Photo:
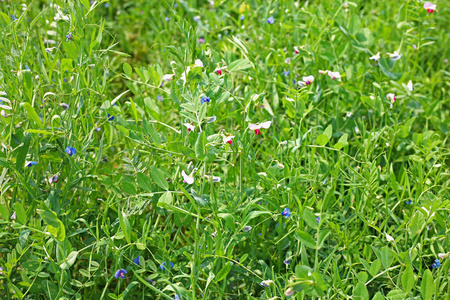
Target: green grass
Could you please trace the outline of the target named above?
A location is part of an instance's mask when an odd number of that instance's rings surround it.
[[[450,299],[449,270],[450,148],[449,137],[449,6],[443,1],[437,2],[437,11],[429,13],[423,8],[424,2],[406,1],[239,1],[137,1],[39,1],[0,1],[0,106],[2,113],[0,120],[0,299],[172,299],[177,296],[188,299]],[[257,134],[248,125],[272,121]],[[341,78],[332,79],[324,70],[339,72]],[[315,77],[311,84],[299,84],[309,74]],[[183,181],[183,173],[194,177],[193,185]],[[127,270],[123,279],[113,276],[121,268]],[[67,154],[66,147],[76,148],[76,155]],[[402,55],[398,60],[388,56],[396,51]],[[369,58],[380,52],[381,58],[375,62]],[[201,97],[210,97],[210,103],[201,104]],[[281,214],[287,207],[291,213],[287,218]],[[396,94],[392,104],[388,94]],[[173,73],[169,82],[162,79]]]

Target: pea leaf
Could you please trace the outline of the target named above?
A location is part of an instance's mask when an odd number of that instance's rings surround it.
[[[169,186],[163,171],[162,171],[155,166],[151,166],[151,173],[153,181],[160,187],[165,190],[169,190]]]
[[[33,120],[41,129],[44,129],[44,127],[38,115],[30,103],[26,102],[22,104],[26,112],[27,116],[29,120]]]

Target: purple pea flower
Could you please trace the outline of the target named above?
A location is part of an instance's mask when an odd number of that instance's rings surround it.
[[[133,261],[136,265],[140,265],[140,256],[137,256]]]
[[[69,32],[66,36],[66,42],[67,42],[73,38],[73,35]]]
[[[164,262],[160,265],[160,269],[164,271],[165,269],[165,262]],[[174,263],[172,262],[170,262],[171,268],[175,267],[174,266]]]
[[[31,161],[27,163],[26,166],[27,167],[31,167],[37,164],[37,162],[35,161]]]
[[[285,208],[281,214],[283,216],[286,218],[290,217],[291,216],[291,212],[290,212],[289,208]]]
[[[125,277],[125,274],[127,274],[127,271],[126,270],[121,268],[122,269],[118,269],[115,273],[114,277],[117,279],[121,278],[122,279],[126,278]]]
[[[75,148],[73,147],[66,147],[65,150],[65,152],[69,154],[69,156],[76,155],[77,152]]]
[[[432,265],[432,268],[437,268],[441,266],[441,264],[439,260],[440,259],[436,259]]]
[[[266,20],[268,24],[274,24],[275,20],[273,16],[270,17]]]
[[[208,97],[202,97],[201,100],[201,104],[208,103],[210,102],[210,98]]]

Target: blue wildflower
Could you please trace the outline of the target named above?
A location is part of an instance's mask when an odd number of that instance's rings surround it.
[[[440,259],[436,259],[432,265],[432,268],[437,268],[441,266],[441,264],[439,260]]]
[[[13,21],[17,20],[15,16],[13,15],[10,16]]]
[[[208,103],[210,102],[210,98],[208,97],[202,97],[201,100],[201,104]]]
[[[160,265],[160,269],[164,271],[165,269],[165,262],[164,262]],[[172,262],[170,262],[171,268],[175,267],[174,266],[174,263]]]
[[[65,78],[63,78],[63,82],[66,83],[69,81]]]
[[[140,265],[140,256],[137,256],[133,261],[136,265]]]
[[[243,15],[242,16],[241,14],[240,19],[242,22],[245,18],[245,16]]]
[[[164,99],[162,95],[158,95],[156,99],[159,101],[163,101]]]
[[[106,115],[108,116],[108,121],[112,121],[116,118],[115,117],[110,115],[111,114]]]
[[[125,277],[125,274],[127,274],[127,271],[126,270],[121,268],[122,269],[118,269],[115,273],[114,277],[117,279],[121,278],[122,279],[126,278]]]
[[[290,217],[291,216],[291,212],[290,212],[289,208],[285,208],[281,214],[283,216],[286,218]]]
[[[286,77],[289,76],[290,72],[290,70],[286,70],[288,71],[283,71],[283,75]]]
[[[282,262],[287,265],[288,265],[293,261],[291,259],[287,259]]]
[[[67,42],[73,38],[72,34],[69,32],[66,36],[66,42]]]
[[[173,299],[174,300],[181,300],[182,298],[182,296],[177,294],[176,294]]]
[[[411,199],[408,199],[408,200],[404,202],[409,205],[412,203]]]
[[[272,16],[268,18],[267,21],[268,24],[274,24],[275,20],[273,16]]]
[[[167,22],[171,19],[169,17],[165,17],[165,21]]]
[[[73,147],[69,147],[69,146],[65,148],[65,152],[69,154],[69,156],[76,155],[77,152],[75,148]]]
[[[322,184],[325,185],[327,183],[327,179],[325,179]]]
[[[26,167],[30,167],[35,165],[38,163],[35,161],[31,161],[27,163],[26,166]]]
[[[316,220],[319,225],[320,222],[320,217],[317,217]]]
[[[30,67],[27,65],[25,65],[25,69],[30,70]]]
[[[109,6],[109,3],[105,3],[104,6],[105,8],[109,8],[110,4]]]

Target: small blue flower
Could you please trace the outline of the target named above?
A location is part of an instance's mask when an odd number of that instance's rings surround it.
[[[66,83],[69,81],[65,78],[63,78],[63,82]]]
[[[171,19],[169,17],[165,17],[165,21],[167,22]]]
[[[72,34],[69,32],[66,36],[66,42],[67,42],[73,38]]]
[[[409,205],[412,203],[411,199],[408,199],[408,200],[404,202]]]
[[[327,179],[325,179],[322,184],[325,185],[327,183]]]
[[[286,70],[288,71],[283,71],[283,75],[286,77],[289,76],[290,72],[290,70]]]
[[[38,163],[35,161],[31,161],[27,163],[26,166],[26,167],[30,167],[35,165]]]
[[[437,268],[441,266],[441,264],[439,260],[440,259],[436,259],[432,265],[432,268]]]
[[[268,24],[274,24],[275,20],[273,16],[272,16],[268,18],[267,21]]]
[[[319,225],[320,222],[320,217],[317,217],[316,220]]]
[[[111,114],[106,115],[108,116],[108,121],[112,121],[116,118],[115,117],[110,115]]]
[[[182,296],[177,294],[176,294],[173,299],[174,300],[181,300],[182,298]]]
[[[127,271],[126,270],[121,268],[122,269],[118,269],[115,273],[114,277],[117,279],[121,278],[122,279],[126,278],[125,277],[125,274],[127,274]]]
[[[137,256],[133,261],[136,265],[140,265],[140,256]]]
[[[106,8],[107,8],[111,5],[109,3],[105,3],[104,6]]]
[[[66,147],[65,150],[65,152],[69,154],[69,156],[76,155],[77,152],[75,148],[73,147]]]
[[[286,218],[290,217],[291,216],[291,212],[290,212],[289,208],[286,207],[281,214],[283,216]]]
[[[25,65],[25,69],[30,70],[30,69],[28,65]]]
[[[164,271],[165,269],[165,262],[164,262],[160,265],[160,269]],[[174,266],[174,263],[172,262],[170,262],[171,268],[175,267]]]
[[[288,265],[293,261],[291,259],[287,259],[282,262],[287,265]]]
[[[156,99],[159,101],[163,101],[164,99],[162,95],[158,95]]]
[[[15,16],[13,15],[10,16],[13,21],[17,20]]]
[[[202,97],[201,100],[201,104],[208,103],[210,102],[210,98],[208,97]]]
[[[269,287],[269,285],[263,281],[261,282],[261,286],[265,287]]]
[[[242,16],[241,14],[240,19],[242,22],[245,18],[245,16],[243,15]]]

